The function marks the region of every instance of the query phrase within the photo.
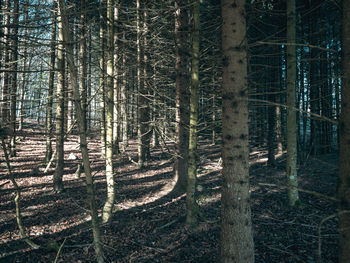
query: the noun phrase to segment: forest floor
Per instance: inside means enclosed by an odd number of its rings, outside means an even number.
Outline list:
[[[152,158],[147,167],[140,170],[129,158],[137,159],[137,146],[133,140],[126,152],[115,156],[116,182],[117,193],[112,226],[101,226],[106,262],[217,262],[220,231],[220,193],[221,177],[220,146],[201,140],[199,147],[200,164],[198,171],[198,180],[203,189],[199,194],[198,201],[202,214],[199,225],[192,229],[185,228],[185,195],[177,196],[172,193],[170,186],[173,164],[167,153],[162,152],[161,148],[152,149]],[[94,250],[92,245],[91,220],[89,216],[84,174],[78,179],[74,174],[80,160],[67,160],[71,153],[79,157],[78,136],[69,135],[65,145],[65,172],[64,179],[65,191],[60,194],[53,192],[52,187],[53,165],[45,174],[43,162],[45,151],[45,137],[42,129],[35,124],[28,124],[17,144],[17,157],[11,157],[11,164],[16,181],[22,189],[21,207],[26,234],[34,241],[44,247],[55,242],[59,245],[66,240],[57,262],[94,262]],[[277,160],[275,168],[266,165],[266,150],[253,149],[250,156],[251,199],[255,246],[256,262],[304,262],[309,263],[318,262],[318,247],[321,241],[322,262],[337,262],[338,238],[337,229],[336,206],[334,202],[305,192],[300,193],[302,203],[296,208],[289,208],[286,201],[285,181],[285,155],[281,155]],[[0,156],[0,262],[54,262],[58,251],[51,249],[30,249],[21,239],[16,223],[14,199],[15,195],[13,185],[4,178],[7,174],[2,150]],[[300,188],[334,197],[337,183],[337,156],[332,153],[315,158],[309,157],[306,162],[299,166],[299,176]],[[101,210],[106,196],[104,173],[104,163],[101,157],[98,137],[90,135],[89,146],[96,189],[98,206]]]

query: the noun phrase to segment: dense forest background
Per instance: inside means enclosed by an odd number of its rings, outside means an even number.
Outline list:
[[[204,0],[146,1],[102,0],[98,1],[74,0],[0,0],[0,51],[1,111],[0,133],[2,141],[0,172],[0,262],[254,262],[347,262],[350,244],[349,215],[349,135],[347,79],[348,35],[349,1],[322,0]]]

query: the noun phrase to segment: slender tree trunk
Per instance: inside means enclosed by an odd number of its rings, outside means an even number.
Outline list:
[[[158,106],[159,100],[158,102],[159,99],[157,87],[157,74],[156,63],[154,63],[153,66],[153,98],[152,105],[153,103],[152,120],[153,125],[152,123],[153,128],[152,129],[152,147],[158,147],[159,145],[159,131],[157,126],[159,115],[160,117],[159,108],[159,104]]]
[[[188,109],[189,102],[188,79],[188,74],[187,70],[188,62],[186,46],[187,47],[188,16],[186,7],[187,3],[187,0],[175,0],[175,38],[176,60],[175,68],[176,70],[176,95],[175,138],[175,156],[174,171],[176,186],[175,184],[175,189],[180,192],[186,191],[188,167],[188,147],[189,133],[188,129],[189,123],[189,113]]]
[[[188,177],[186,199],[187,214],[186,221],[186,225],[192,227],[196,225],[197,221],[198,207],[196,201],[197,160],[197,136],[198,114],[199,92],[199,32],[200,22],[199,18],[200,0],[195,0],[193,8],[193,24],[192,51],[192,66],[191,79],[192,81],[191,86],[190,109],[190,123],[189,146],[188,169]]]
[[[119,72],[119,40],[117,27],[115,25],[114,36],[114,75],[113,79],[114,93],[114,102],[113,123],[113,152],[115,153],[119,153],[119,136],[120,125],[119,117],[120,119],[120,114],[119,107],[120,109],[119,96],[119,76],[118,78]],[[114,23],[117,24],[118,22],[119,11],[118,6],[118,0],[115,0],[114,9]]]
[[[87,75],[86,54],[87,45],[86,42],[86,28],[87,24],[86,19],[86,4],[85,0],[80,0],[81,9],[79,30],[80,36],[79,50],[80,72],[80,78],[79,85],[81,97],[81,102],[84,122],[87,123],[87,87],[86,83]],[[66,125],[69,127],[71,126]],[[86,127],[87,129],[87,124]]]
[[[37,113],[37,123],[40,124],[41,118],[41,110],[42,104],[41,100],[42,95],[42,91],[43,73],[43,67],[41,63],[40,68],[39,79],[38,92],[36,100],[38,104],[37,107],[36,111]]]
[[[295,111],[296,103],[296,47],[292,44],[296,43],[296,13],[295,0],[287,0],[287,43],[290,45],[287,45],[287,113],[287,160],[286,169],[288,185],[288,201],[290,206],[294,206],[299,199],[298,190],[295,188],[298,186],[297,169],[297,139],[296,116],[296,109]]]
[[[350,184],[349,186],[350,178],[350,164],[349,160],[350,152],[350,0],[342,0],[342,46],[341,48],[342,52],[342,67],[341,108],[339,128],[340,141],[339,148],[339,175],[338,196],[340,201],[339,204],[339,263],[345,263],[349,262],[350,254]]]
[[[64,170],[64,112],[64,108],[65,76],[65,61],[63,49],[63,36],[62,21],[59,15],[57,19],[58,29],[58,38],[57,63],[57,92],[56,115],[56,166],[55,173],[53,179],[54,186],[54,190],[60,192],[64,188],[62,179]]]
[[[16,156],[16,122],[17,116],[16,112],[17,98],[17,80],[18,58],[18,32],[19,24],[18,26],[19,18],[19,0],[14,1],[13,19],[13,23],[14,29],[13,27],[12,56],[12,63],[11,67],[13,71],[12,73],[11,90],[11,107],[10,111],[11,121],[11,128],[12,132],[10,142],[10,156]]]
[[[216,122],[216,98],[215,94],[213,94],[212,101],[212,137],[211,135],[212,144],[215,145],[216,143],[216,125],[217,127]]]
[[[141,116],[141,124],[142,138],[141,138],[144,149],[145,160],[150,159],[150,142],[152,133],[150,127],[150,106],[149,108],[150,103],[149,99],[150,91],[148,79],[149,71],[149,60],[147,52],[148,44],[149,31],[148,26],[148,10],[147,12],[148,5],[146,1],[143,10],[144,10],[143,15],[144,13],[143,22],[143,84],[142,86],[143,88],[141,96],[142,98],[142,106],[140,110]]]
[[[227,263],[229,262],[250,263],[254,262],[254,247],[252,229],[249,187],[249,150],[248,143],[249,139],[248,128],[248,95],[247,72],[246,28],[245,5],[245,0],[222,0],[221,4],[222,18],[223,19],[222,30],[223,70],[222,97],[222,130],[223,142],[222,153],[223,167],[222,172],[223,180],[221,206],[222,210],[221,216],[222,222],[220,248],[220,262]]]
[[[101,147],[101,158],[105,158],[106,154],[106,127],[105,100],[105,80],[104,82],[105,76],[105,68],[104,63],[105,65],[104,56],[104,40],[105,36],[104,29],[104,21],[103,17],[102,10],[100,10],[100,19],[99,40],[99,81],[100,103],[100,113]],[[101,0],[100,3],[100,8],[102,9],[104,1],[105,0]]]
[[[128,146],[128,121],[127,100],[128,96],[127,91],[127,82],[126,75],[127,71],[126,64],[126,57],[125,32],[123,31],[123,45],[122,66],[123,71],[122,76],[121,97],[121,108],[122,128],[122,139],[123,151],[125,151],[127,146]]]
[[[115,199],[115,185],[114,181],[113,158],[113,128],[114,92],[113,79],[114,75],[113,62],[114,54],[113,56],[114,33],[113,35],[114,5],[114,0],[107,0],[107,29],[106,36],[107,40],[106,65],[107,72],[106,85],[106,100],[107,104],[106,117],[106,171],[107,193],[107,198],[103,210],[102,223],[110,223]]]
[[[34,249],[38,249],[41,247],[29,239],[25,233],[25,230],[23,225],[21,211],[20,204],[21,194],[21,190],[16,181],[11,169],[9,158],[7,151],[4,135],[0,133],[1,140],[1,144],[2,146],[6,164],[8,172],[8,176],[15,189],[16,195],[14,200],[16,209],[16,219],[18,228],[22,238],[24,242],[25,242],[31,247]]]
[[[49,76],[48,89],[48,93],[46,109],[46,146],[45,163],[48,163],[50,161],[52,154],[52,145],[51,141],[52,131],[52,119],[53,97],[54,84],[55,66],[55,57],[56,59],[55,49],[56,43],[55,45],[56,39],[56,21],[55,14],[56,16],[55,10],[57,9],[56,2],[54,2],[52,14],[53,14],[52,23],[52,27],[50,49],[50,63],[49,70],[50,68]]]
[[[145,93],[144,78],[147,77],[143,75],[143,67],[145,66],[142,60],[142,52],[141,47],[142,43],[141,32],[141,15],[140,0],[136,0],[137,24],[137,43],[136,41],[137,49],[137,85],[138,89],[137,98],[137,116],[138,150],[138,164],[139,168],[143,167],[146,160],[146,126],[145,122],[146,114],[147,107],[145,97]]]
[[[92,226],[94,242],[94,246],[97,259],[97,263],[103,263],[104,259],[101,241],[98,216],[93,182],[93,178],[91,172],[87,143],[86,129],[85,127],[86,123],[84,122],[80,99],[79,88],[77,81],[78,77],[74,63],[73,55],[73,50],[72,45],[66,43],[72,43],[72,38],[68,29],[68,21],[65,8],[64,0],[58,0],[60,13],[63,17],[57,19],[62,19],[63,36],[65,41],[65,46],[67,53],[67,59],[72,82],[74,98],[78,124],[80,135],[80,147],[82,154],[84,170],[85,171],[87,188],[90,209],[92,221]]]
[[[5,71],[10,68],[10,53],[9,49],[10,45],[10,17],[11,1],[7,0],[5,4],[4,11],[6,13],[4,17],[4,27],[3,31],[4,35],[3,40],[3,60],[5,72],[3,74],[2,100],[1,114],[2,118],[2,126],[5,127],[10,123],[9,115],[10,113],[10,92],[9,73]]]
[[[320,98],[319,94],[320,90],[319,84],[320,78],[320,53],[318,49],[314,48],[310,50],[311,59],[310,66],[310,80],[309,78],[310,86],[310,106],[311,112],[316,114],[320,114]],[[319,45],[320,40],[319,29],[319,8],[320,0],[313,0],[315,1],[310,1],[310,5],[308,9],[309,21],[309,41],[311,44],[316,46]],[[311,122],[311,131],[310,144],[311,152],[314,156],[320,154],[321,137],[320,128],[320,120],[312,117]],[[312,19],[314,15],[316,19]]]
[[[91,130],[92,120],[92,103],[91,99],[92,85],[92,79],[91,81],[92,75],[92,39],[91,26],[88,32],[88,34],[89,39],[88,40],[88,63],[87,82],[87,97],[89,102],[87,106],[87,129],[88,131]]]

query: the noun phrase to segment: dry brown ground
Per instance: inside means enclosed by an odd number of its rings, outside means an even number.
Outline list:
[[[202,141],[199,148],[200,153],[199,184],[204,188],[199,194],[198,201],[203,215],[197,228],[191,229],[184,228],[185,210],[185,197],[172,194],[168,186],[172,176],[172,162],[167,161],[169,157],[159,149],[152,149],[152,160],[145,169],[140,170],[123,154],[115,157],[117,197],[112,227],[102,226],[102,231],[106,262],[217,262],[220,225],[220,147]],[[64,181],[66,191],[61,194],[53,193],[51,184],[54,167],[45,174],[42,162],[45,151],[44,133],[37,126],[33,125],[25,130],[26,138],[19,137],[17,157],[11,158],[11,165],[16,179],[22,190],[21,204],[26,232],[31,239],[44,246],[55,240],[59,244],[67,239],[57,262],[93,262],[94,256],[85,186],[83,174],[79,180],[73,176],[79,161],[75,160],[66,162]],[[276,168],[266,166],[266,152],[254,150],[251,155],[251,200],[254,228],[256,262],[317,262],[319,239],[318,229],[321,221],[336,212],[336,205],[331,201],[317,197],[308,193],[301,193],[302,205],[297,208],[289,208],[286,204],[286,194],[284,188],[261,185],[265,183],[279,185],[285,185],[284,156],[279,157]],[[32,250],[20,238],[15,219],[14,192],[12,184],[7,182],[4,158],[1,152],[0,160],[0,262],[54,262],[57,251],[44,249]],[[315,159],[310,159],[299,168],[301,188],[334,197],[337,180],[337,156],[332,154]],[[99,152],[99,142],[97,137],[90,136],[89,145],[99,209],[103,206],[105,195],[104,164]],[[337,262],[337,217],[332,217],[321,225],[322,256],[323,262]],[[66,142],[66,159],[71,152],[80,157],[77,137],[71,134]],[[130,158],[136,158],[136,144],[131,144],[126,153]],[[34,168],[40,168],[40,172],[36,174],[32,172]]]

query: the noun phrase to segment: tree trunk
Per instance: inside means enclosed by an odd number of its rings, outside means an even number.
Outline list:
[[[100,122],[101,144],[101,158],[105,158],[106,154],[106,127],[105,100],[105,75],[104,46],[104,40],[105,36],[104,29],[104,21],[103,17],[102,10],[100,10],[100,15],[99,42],[99,82],[100,104]],[[101,9],[105,0],[101,0],[100,3]]]
[[[80,4],[81,8],[79,31],[80,35],[79,51],[80,73],[80,77],[79,86],[81,97],[81,102],[84,122],[87,123],[87,87],[86,83],[87,75],[86,54],[87,45],[86,44],[86,28],[87,24],[86,19],[86,4],[85,0],[80,0]],[[71,126],[66,125],[69,127]],[[87,129],[87,124],[86,127]]]
[[[296,47],[292,44],[296,43],[296,15],[295,0],[287,0],[287,43],[290,45],[287,45],[287,113],[287,128],[286,132],[287,140],[287,158],[286,169],[288,185],[288,200],[290,206],[294,206],[299,199],[298,192],[296,188],[298,186],[297,169],[297,139],[296,116],[296,109],[295,111],[296,103]]]
[[[189,113],[188,108],[189,102],[188,79],[188,74],[187,70],[188,62],[187,54],[188,50],[186,50],[187,45],[188,17],[186,6],[188,2],[185,0],[175,0],[175,38],[176,60],[175,68],[176,70],[176,105],[175,128],[175,159],[174,168],[175,190],[181,192],[186,191],[188,167],[188,144],[189,134],[188,130],[189,122]]]
[[[122,123],[122,141],[123,151],[126,151],[126,147],[128,146],[128,117],[127,104],[128,100],[127,87],[127,80],[126,55],[126,54],[125,33],[123,30],[123,45],[122,66],[123,71],[122,76],[121,97],[121,106],[120,104]]]
[[[52,14],[53,14],[52,23],[51,41],[50,46],[50,63],[49,68],[50,72],[49,73],[48,92],[46,110],[46,146],[45,163],[48,163],[50,161],[52,154],[52,145],[51,141],[52,131],[52,116],[53,100],[54,78],[55,72],[54,68],[56,55],[55,54],[56,29],[56,23],[55,10],[57,9],[56,4],[56,2],[54,2]]]
[[[229,262],[250,263],[254,262],[254,247],[252,229],[250,201],[249,186],[249,152],[248,142],[249,138],[248,129],[248,96],[247,73],[246,21],[245,12],[245,0],[222,0],[221,4],[222,18],[223,19],[222,30],[223,70],[222,97],[222,135],[223,139],[222,154],[223,165],[222,174],[223,180],[221,206],[222,208],[221,218],[222,222],[220,248],[220,262],[227,263]]]
[[[5,4],[4,11],[6,13],[4,17],[4,24],[3,35],[4,33],[3,42],[3,60],[5,72],[3,74],[2,100],[1,114],[2,120],[2,126],[5,127],[9,125],[10,119],[9,120],[10,112],[10,92],[9,73],[5,71],[10,68],[10,53],[10,14],[11,4],[10,6],[11,1],[7,0]]]
[[[141,138],[144,149],[145,160],[150,159],[150,142],[152,133],[150,127],[150,109],[149,104],[150,106],[149,94],[150,96],[149,90],[150,91],[148,79],[149,71],[149,60],[147,52],[148,44],[149,31],[148,26],[148,10],[147,12],[148,5],[146,1],[143,10],[144,17],[143,18],[143,86],[142,84],[143,89],[141,94],[142,100],[142,106],[140,110],[141,114],[141,122],[142,138]]]
[[[55,173],[53,179],[54,186],[54,190],[60,192],[64,188],[62,179],[64,170],[64,108],[64,102],[65,94],[64,96],[65,88],[65,62],[63,48],[63,36],[62,21],[60,16],[57,17],[58,30],[58,34],[57,61],[57,92],[56,115],[56,166]]]
[[[86,130],[85,125],[83,117],[83,113],[80,102],[80,98],[78,82],[78,75],[76,71],[76,66],[74,65],[73,52],[73,47],[67,43],[72,43],[72,38],[68,29],[68,20],[66,14],[64,0],[59,0],[59,9],[62,16],[57,19],[62,19],[63,37],[67,54],[67,59],[72,82],[76,113],[78,124],[80,136],[80,147],[82,154],[84,170],[85,171],[87,188],[90,209],[92,221],[92,226],[94,242],[94,246],[97,259],[97,263],[103,263],[104,259],[101,241],[98,216],[93,182],[93,178],[92,176],[87,145]]]
[[[17,113],[16,115],[17,93],[17,80],[18,58],[18,30],[19,24],[18,26],[19,18],[19,0],[14,0],[13,21],[13,27],[14,25],[12,36],[13,39],[12,44],[12,56],[11,61],[12,59],[11,67],[13,71],[12,73],[11,88],[11,114],[10,112],[11,120],[11,128],[12,132],[10,142],[10,156],[16,156],[16,119]]]
[[[136,0],[137,24],[137,43],[136,41],[137,49],[137,85],[138,89],[137,102],[137,116],[138,150],[138,164],[139,168],[143,167],[146,160],[147,142],[146,144],[147,128],[147,118],[148,108],[145,93],[146,90],[144,80],[145,77],[143,68],[145,67],[145,62],[140,60],[142,60],[141,39],[142,41],[141,34],[141,17],[140,0]],[[142,47],[145,49],[145,46]]]
[[[187,210],[186,225],[192,227],[197,224],[197,220],[198,206],[196,202],[197,159],[197,136],[198,114],[199,92],[199,35],[200,19],[199,21],[200,4],[199,0],[195,0],[193,8],[193,26],[192,49],[192,66],[191,79],[192,81],[191,86],[190,109],[190,124],[189,145],[188,168],[188,177],[186,199],[186,206]]]
[[[342,0],[342,46],[341,48],[342,52],[342,67],[341,108],[339,128],[340,141],[339,148],[339,175],[338,196],[340,201],[339,206],[339,263],[344,263],[349,262],[350,254],[350,184],[349,186],[350,178],[350,164],[349,160],[350,152],[350,0]]]
[[[113,46],[114,42],[113,25],[114,16],[113,12],[114,8],[114,0],[107,0],[107,22],[106,41],[107,45],[106,56],[106,67],[107,71],[106,86],[106,149],[106,171],[107,193],[107,198],[103,210],[102,223],[111,223],[112,210],[114,205],[115,197],[114,168],[113,170],[113,121],[114,99],[114,92],[113,79],[114,75],[113,71]]]
[[[119,43],[118,30],[114,30],[114,73],[113,77],[114,95],[114,102],[113,123],[113,152],[115,153],[119,153],[119,138],[120,122],[119,117],[120,119],[120,114],[119,107],[120,109],[119,96],[119,76],[118,78],[119,72],[119,60]],[[114,9],[114,23],[118,24],[119,9],[118,8],[118,0],[115,0]],[[116,25],[114,28],[117,29]]]

